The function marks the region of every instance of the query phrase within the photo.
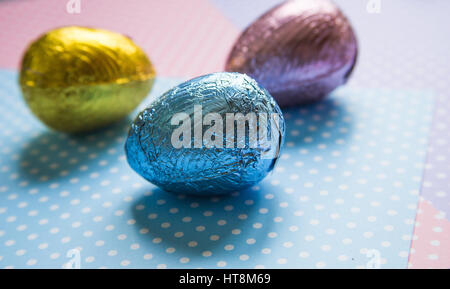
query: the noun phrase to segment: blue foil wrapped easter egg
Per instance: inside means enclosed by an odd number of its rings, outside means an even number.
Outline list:
[[[281,110],[268,91],[258,85],[256,81],[244,74],[223,72],[206,75],[185,82],[169,90],[151,104],[137,116],[130,129],[125,148],[128,162],[135,171],[147,180],[166,191],[186,194],[209,195],[222,194],[240,190],[253,185],[263,179],[274,167],[279,156],[284,137],[285,125]]]

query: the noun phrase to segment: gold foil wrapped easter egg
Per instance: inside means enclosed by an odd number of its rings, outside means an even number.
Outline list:
[[[48,32],[37,39],[29,46],[24,55],[22,62],[19,82],[26,102],[34,114],[47,125],[56,130],[73,133],[87,131],[102,127],[122,118],[131,112],[147,95],[151,89],[155,76],[155,71],[152,64],[143,51],[127,37],[120,34],[104,30],[81,27],[63,27]]]

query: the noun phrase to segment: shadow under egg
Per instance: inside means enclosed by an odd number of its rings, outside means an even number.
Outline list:
[[[20,151],[18,163],[21,178],[31,182],[43,182],[69,177],[82,177],[88,170],[89,166],[94,164],[101,166],[102,158],[112,150],[123,150],[123,144],[125,141],[131,119],[128,117],[107,127],[86,133],[80,134],[66,134],[49,130],[42,131],[41,133],[27,141],[22,147]]]
[[[245,254],[251,255],[255,253],[259,254],[264,246],[267,235],[273,228],[273,220],[277,213],[277,206],[263,198],[265,194],[274,190],[272,186],[263,185],[227,195],[204,197],[185,195],[178,195],[166,192],[158,188],[136,200],[130,209],[136,222],[135,228],[139,231],[136,235],[141,239],[141,245],[156,254],[166,254],[166,258],[179,258],[186,257],[195,262],[189,262],[186,266],[193,267],[213,265],[228,252],[245,249]],[[256,240],[254,244],[252,240]]]
[[[307,149],[311,151],[320,150],[329,150],[336,146],[343,145],[353,135],[354,129],[354,118],[346,103],[338,98],[330,97],[318,102],[298,107],[294,107],[282,109],[286,125],[286,137],[283,152],[287,152],[293,149]]]

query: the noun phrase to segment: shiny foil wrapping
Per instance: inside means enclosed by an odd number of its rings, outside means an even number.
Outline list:
[[[243,189],[260,181],[272,170],[278,158],[283,141],[285,125],[283,117],[279,107],[269,93],[248,76],[237,73],[224,73],[211,74],[193,79],[173,88],[165,93],[139,114],[131,126],[125,147],[128,162],[133,169],[147,180],[163,189],[169,192],[203,195],[221,194]],[[279,115],[279,120],[277,126],[271,126],[269,122],[258,122],[259,125],[278,136],[267,138],[267,143],[262,143],[257,147],[250,147],[247,138],[239,138],[237,134],[234,140],[230,139],[225,132],[221,135],[214,135],[224,144],[235,141],[232,148],[207,147],[203,144],[201,148],[195,148],[194,126],[199,124],[203,135],[212,126],[204,125],[206,116],[210,113],[218,113],[223,121],[223,127],[228,113],[235,114],[240,113],[244,116],[252,112],[256,114]],[[171,119],[178,113],[186,113],[192,121],[192,134],[188,142],[192,146],[175,148],[171,139],[176,126],[172,125]],[[195,121],[195,107],[202,106],[203,121]],[[237,143],[244,142],[240,149]]]
[[[155,71],[151,63],[143,51],[128,38],[120,34],[104,30],[80,27],[62,27],[48,32],[37,39],[27,48],[22,61],[19,82],[26,102],[34,114],[47,125],[56,130],[67,132],[79,132],[92,130],[106,125],[122,118],[128,114],[144,99],[151,89],[155,75]]]
[[[347,81],[355,64],[357,56],[357,41],[350,23],[335,4],[328,0],[295,0],[282,3],[267,12],[249,26],[240,36],[233,47],[226,63],[226,70],[246,73],[255,79],[271,93],[281,107],[302,104],[322,99],[334,89]]]

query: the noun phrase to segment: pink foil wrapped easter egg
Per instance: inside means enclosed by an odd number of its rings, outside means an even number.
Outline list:
[[[252,23],[239,37],[231,51],[226,64],[226,70],[239,72],[247,74],[256,80],[271,93],[281,107],[292,106],[320,100],[337,87],[345,83],[351,74],[357,58],[357,41],[350,23],[337,6],[329,0],[295,0],[285,2],[273,8]]]

